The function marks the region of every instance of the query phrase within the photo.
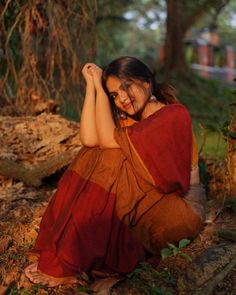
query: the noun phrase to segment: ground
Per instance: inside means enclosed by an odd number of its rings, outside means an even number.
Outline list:
[[[96,291],[96,282],[91,285],[91,281],[87,281],[88,277],[83,276],[86,286],[79,286],[75,285],[52,288],[48,288],[44,286],[31,284],[25,277],[23,271],[26,266],[34,260],[33,256],[27,255],[28,251],[34,243],[38,232],[40,221],[51,195],[55,189],[55,183],[49,187],[47,183],[52,183],[51,180],[47,182],[39,188],[27,187],[22,183],[0,177],[0,254],[0,294],[18,294],[22,295],[39,294],[93,294],[92,289]],[[159,262],[152,267],[150,264],[144,263],[137,267],[132,273],[122,277],[109,277],[99,281],[104,284],[105,290],[99,292],[96,294],[113,294],[117,295],[124,294],[166,294],[194,294],[194,292],[189,293],[184,286],[186,279],[186,271],[192,268],[193,262],[213,246],[222,248],[222,244],[231,247],[233,244],[230,240],[221,238],[217,235],[217,231],[222,228],[236,229],[236,213],[230,208],[225,208],[223,197],[214,198],[209,193],[208,206],[208,221],[200,235],[185,248],[183,248],[177,256],[170,255],[164,260],[158,258]],[[225,278],[221,280],[211,293],[204,292],[199,294],[213,294],[217,295],[230,294],[236,294],[236,266],[230,270]],[[210,188],[211,192],[217,189],[218,196],[222,193],[213,181]],[[201,277],[202,266],[197,271]],[[118,283],[110,289],[108,287],[118,281]],[[186,256],[187,258],[182,256],[182,252]],[[190,256],[192,261],[188,260]]]

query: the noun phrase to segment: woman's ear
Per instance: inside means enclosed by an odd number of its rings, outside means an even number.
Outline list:
[[[146,89],[150,88],[150,83],[145,81],[144,83],[143,81],[143,85]]]

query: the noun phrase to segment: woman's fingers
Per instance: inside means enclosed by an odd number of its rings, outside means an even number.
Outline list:
[[[96,75],[100,77],[102,76],[102,69],[99,67],[95,65],[90,65],[89,69],[92,74],[92,75]]]
[[[91,71],[92,64],[90,63],[86,63],[88,64],[85,64],[82,70],[82,74],[87,83],[90,82],[88,83],[93,83],[93,75]]]
[[[91,68],[91,64],[87,63],[89,64],[85,64],[82,70],[83,75],[84,74],[89,73],[89,69]]]
[[[102,84],[102,69],[98,67],[91,67],[91,71],[95,87],[95,88],[99,89]]]
[[[82,74],[85,76],[86,75],[92,75],[97,73],[97,74],[99,73],[100,74],[102,73],[102,69],[95,64],[93,63],[86,63],[83,68],[82,70]]]
[[[101,79],[103,70],[100,67],[93,63],[86,63],[83,68],[82,71],[82,73],[86,81],[86,82],[90,82],[94,83],[94,84],[96,88],[100,87],[101,83]]]

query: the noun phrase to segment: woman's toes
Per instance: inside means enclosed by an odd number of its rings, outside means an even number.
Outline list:
[[[59,285],[70,284],[77,284],[84,285],[84,282],[81,281],[77,278],[73,276],[69,277],[60,277],[62,278],[53,277],[49,275],[43,273],[39,270],[38,269],[38,263],[34,263],[25,268],[25,274],[31,282],[39,284],[38,283],[45,285],[49,287],[54,287]]]
[[[38,264],[39,263],[34,263],[32,264],[31,264],[25,268],[25,274],[27,277],[31,275],[33,273],[39,271],[37,270]]]
[[[32,273],[31,281],[34,283],[40,283],[44,285],[48,285],[48,284],[50,280],[46,277],[48,276],[46,276],[41,273],[34,273],[33,275]]]

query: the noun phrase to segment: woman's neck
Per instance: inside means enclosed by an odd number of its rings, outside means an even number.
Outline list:
[[[154,113],[165,106],[166,105],[158,101],[151,101],[153,102],[148,102],[145,107],[141,115],[141,120],[142,120],[148,117],[152,114]]]

